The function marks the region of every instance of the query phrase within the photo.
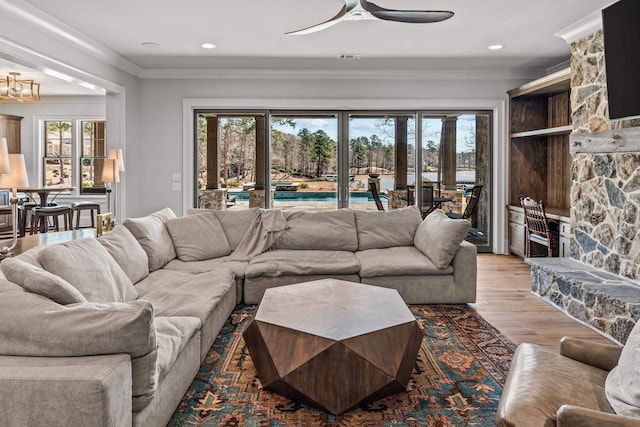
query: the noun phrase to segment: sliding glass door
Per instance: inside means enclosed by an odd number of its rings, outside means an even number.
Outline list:
[[[426,112],[421,115],[422,150],[421,155],[423,187],[433,185],[440,199],[449,201],[443,202],[440,207],[452,217],[462,217],[472,222],[472,227],[466,239],[476,244],[480,250],[489,250],[490,238],[490,217],[491,213],[490,194],[490,185],[491,119],[491,112],[448,112],[440,113]]]
[[[198,206],[203,198],[215,198],[224,193],[227,198],[222,208],[235,209],[254,207],[273,207],[285,210],[321,210],[341,208],[368,210],[393,210],[409,205],[419,205],[424,217],[435,209],[440,209],[452,217],[462,217],[473,224],[467,239],[477,244],[480,250],[489,249],[491,216],[491,167],[490,162],[492,113],[485,111],[265,111],[256,112],[246,111],[198,111],[196,172],[198,184]]]
[[[348,114],[348,130],[349,200],[349,207],[353,209],[374,210],[387,210],[391,207],[390,200],[396,192],[406,190],[408,184],[415,180],[415,114],[397,113],[373,114],[369,112]]]

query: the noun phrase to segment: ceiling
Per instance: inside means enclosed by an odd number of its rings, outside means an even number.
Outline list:
[[[452,10],[456,16],[444,22],[427,24],[410,24],[382,21],[355,21],[340,23],[323,31],[306,35],[288,36],[284,33],[320,23],[334,16],[344,4],[344,0],[234,0],[190,0],[186,2],[171,0],[111,0],[107,3],[82,0],[24,0],[30,5],[53,17],[125,58],[142,69],[183,68],[299,68],[323,69],[348,68],[483,69],[545,70],[569,59],[569,45],[555,33],[610,4],[612,0],[374,0],[379,6],[395,9]],[[336,58],[342,53],[363,55],[360,61],[340,61]],[[216,49],[202,49],[201,44],[206,42],[216,44]],[[503,50],[489,50],[488,45],[504,44]],[[142,45],[147,41],[160,46],[152,49]]]

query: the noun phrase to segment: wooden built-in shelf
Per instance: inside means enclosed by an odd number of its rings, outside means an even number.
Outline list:
[[[509,231],[510,248],[513,253],[523,256],[524,246],[524,218],[520,208],[520,197],[530,197],[535,200],[543,200],[549,218],[557,217],[561,222],[562,229],[561,254],[567,255],[569,251],[568,243],[571,177],[570,135],[572,131],[570,100],[570,70],[568,69],[526,84],[509,92],[510,105],[509,128],[510,135],[509,182]]]
[[[566,126],[561,126],[549,128],[528,131],[515,133],[511,134],[511,138],[522,138],[536,136],[542,136],[565,135],[569,135],[573,129],[573,125],[564,125]]]

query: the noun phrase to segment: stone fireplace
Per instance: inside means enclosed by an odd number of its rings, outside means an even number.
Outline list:
[[[570,140],[572,157],[571,216],[571,257],[567,259],[529,260],[532,267],[532,291],[574,317],[612,337],[620,343],[624,343],[631,329],[640,317],[640,172],[640,119],[626,120],[611,122],[608,117],[608,108],[604,53],[603,32],[599,31],[572,44],[571,78],[571,100],[573,131]]]

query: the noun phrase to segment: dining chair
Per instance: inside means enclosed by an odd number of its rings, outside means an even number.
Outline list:
[[[550,257],[557,256],[558,246],[558,222],[547,218],[543,202],[534,200],[529,197],[520,197],[521,205],[524,211],[525,221],[525,233],[526,257],[539,256],[546,256]],[[546,255],[532,254],[531,247],[531,243],[535,243],[543,246],[547,248]]]

